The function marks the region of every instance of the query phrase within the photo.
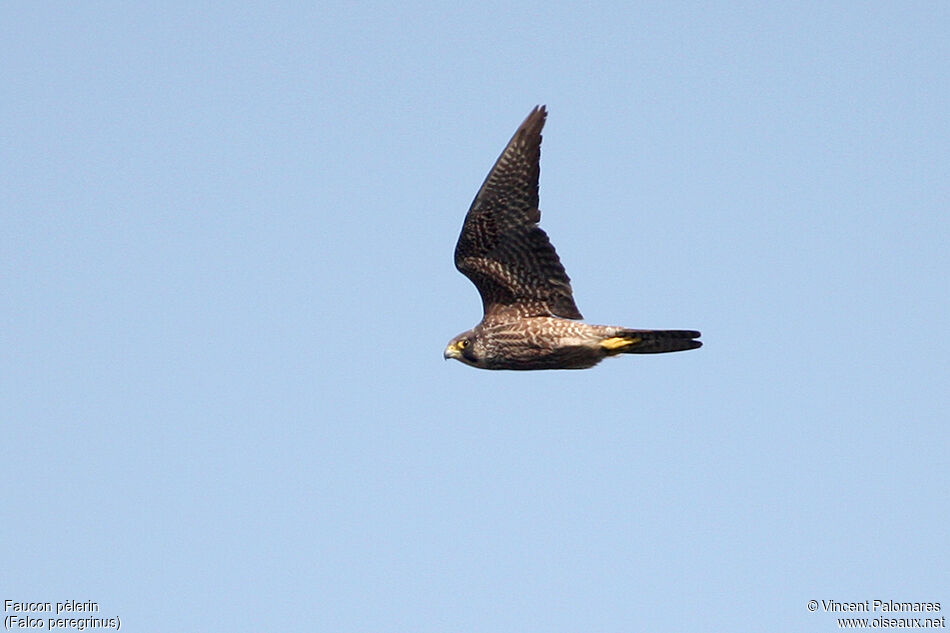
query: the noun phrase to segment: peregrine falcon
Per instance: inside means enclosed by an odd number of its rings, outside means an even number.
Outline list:
[[[700,332],[689,330],[648,330],[586,324],[574,301],[569,278],[545,232],[538,225],[540,218],[538,190],[541,133],[547,114],[544,106],[538,106],[528,116],[515,133],[489,173],[467,213],[455,250],[455,266],[472,281],[481,295],[484,313],[483,319],[476,327],[453,338],[444,351],[444,359],[453,358],[476,368],[522,370],[551,369],[584,369],[594,366],[607,356],[673,352],[698,348]]]

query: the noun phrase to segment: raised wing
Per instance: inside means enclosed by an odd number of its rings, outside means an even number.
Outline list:
[[[528,116],[518,129],[488,175],[467,213],[455,252],[455,266],[474,283],[481,296],[486,318],[512,310],[522,317],[551,315],[572,319],[583,318],[574,302],[569,278],[545,232],[539,228],[538,190],[541,135],[546,116],[545,106],[538,106]]]

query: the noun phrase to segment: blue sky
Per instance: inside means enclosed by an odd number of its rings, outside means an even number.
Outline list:
[[[808,599],[938,601],[950,609],[948,367],[950,203],[950,10],[945,3],[555,3],[403,4],[5,3],[0,8],[0,297],[0,410],[3,420],[0,598],[27,601],[93,600],[131,631],[774,631],[836,631],[835,616],[806,609]],[[690,353],[617,358],[585,372],[483,372],[441,359],[444,343],[480,320],[478,293],[451,265],[454,243],[471,198],[519,122],[539,102],[550,108],[542,152],[541,219],[572,278],[578,305],[590,322],[702,330],[705,347]]]

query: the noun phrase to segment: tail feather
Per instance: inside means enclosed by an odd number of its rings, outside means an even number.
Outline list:
[[[601,346],[607,350],[608,355],[612,355],[624,353],[643,354],[674,352],[695,349],[702,346],[702,342],[694,339],[701,337],[701,332],[688,330],[646,330],[624,329],[614,336],[601,342]]]

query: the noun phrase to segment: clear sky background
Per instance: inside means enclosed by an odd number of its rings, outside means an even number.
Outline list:
[[[834,615],[806,609],[808,599],[938,601],[950,612],[950,333],[950,5],[944,2],[592,3],[545,2],[306,4],[119,2],[0,4],[0,415],[2,419],[0,600],[94,600],[129,631],[511,632],[834,631]],[[451,263],[457,232],[476,190],[519,123],[540,102],[550,109],[542,150],[541,218],[572,279],[579,308],[591,322],[703,331],[703,349],[671,355],[621,357],[584,372],[484,372],[441,359],[445,342],[481,319],[478,293]]]

